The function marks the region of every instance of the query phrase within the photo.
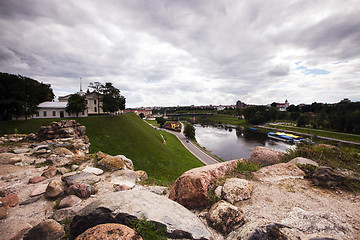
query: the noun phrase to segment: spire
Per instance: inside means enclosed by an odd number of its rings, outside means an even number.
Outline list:
[[[80,78],[80,92],[82,92],[82,80],[81,82],[82,78]]]

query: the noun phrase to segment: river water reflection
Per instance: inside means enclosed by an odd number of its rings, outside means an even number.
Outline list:
[[[250,156],[253,149],[257,146],[261,146],[277,150],[284,151],[293,146],[282,142],[275,141],[268,138],[265,134],[246,130],[230,128],[226,129],[209,126],[194,125],[196,132],[196,139],[199,144],[204,147],[213,154],[220,157],[224,160],[230,160],[234,159],[243,158],[248,159]]]

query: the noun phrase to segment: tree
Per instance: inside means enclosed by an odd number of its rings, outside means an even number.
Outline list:
[[[125,97],[120,94],[120,90],[116,88],[109,82],[108,82],[104,84],[106,85],[102,85],[103,99],[103,111],[112,113],[116,112],[120,110],[124,110],[126,101]]]
[[[66,108],[66,112],[68,112],[70,114],[75,113],[78,118],[79,113],[84,111],[86,108],[86,104],[85,97],[77,94],[73,94],[69,97],[68,102]]]
[[[145,117],[144,113],[140,113],[139,116],[141,119],[145,118]]]
[[[165,119],[162,117],[156,117],[156,120],[159,125],[160,123],[160,127],[161,127],[166,123],[166,119]]]
[[[41,103],[46,101],[50,101],[54,99],[54,94],[49,84],[40,83],[33,79],[19,75],[15,75],[6,73],[0,73],[0,120],[10,120],[14,115],[17,119],[20,116],[25,116],[25,120],[29,116],[35,114],[37,111],[37,105]]]
[[[186,138],[193,140],[195,140],[195,127],[194,129],[193,125],[189,124],[186,124],[184,131],[184,134]]]
[[[308,119],[306,115],[305,114],[301,114],[297,120],[297,126],[300,127],[305,127],[309,120]]]
[[[278,115],[278,111],[276,107],[272,107],[268,110],[269,118],[273,121],[275,121],[276,120]]]

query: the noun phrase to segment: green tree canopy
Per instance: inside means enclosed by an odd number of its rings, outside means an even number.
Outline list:
[[[160,127],[161,127],[166,123],[166,119],[162,117],[156,117],[156,120],[159,125],[160,123]]]
[[[193,140],[195,140],[195,127],[194,129],[193,125],[189,124],[186,124],[184,131],[184,134],[186,138]]]
[[[85,109],[86,111],[86,104],[85,97],[78,94],[73,94],[69,97],[68,102],[66,108],[66,112],[71,113],[69,114],[75,113],[78,118],[79,113],[84,111]]]
[[[12,116],[18,117],[21,116],[25,116],[25,118],[37,112],[37,105],[41,103],[46,101],[50,101],[54,99],[54,94],[49,84],[40,83],[33,79],[19,75],[15,75],[6,73],[0,73],[0,120],[10,120]]]
[[[116,88],[109,81],[102,86],[103,98],[103,111],[112,113],[116,112],[120,110],[124,110],[126,101],[125,97],[120,94],[120,90]]]

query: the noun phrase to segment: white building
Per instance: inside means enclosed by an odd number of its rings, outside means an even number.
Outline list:
[[[79,91],[81,92],[77,92],[80,96],[84,96],[85,98],[86,103],[88,112],[88,115],[94,115],[101,114],[105,114],[103,111],[103,103],[101,99],[101,94],[94,92],[88,93],[82,92],[82,90]],[[73,94],[70,94],[65,96],[59,97],[59,102],[68,102],[69,97]]]
[[[67,101],[65,102],[44,102],[38,105],[39,110],[37,114],[33,115],[34,120],[35,119],[42,118],[70,118],[77,117],[76,114],[70,114],[66,112]],[[78,117],[87,117],[88,115],[87,109],[83,112],[79,113]]]

